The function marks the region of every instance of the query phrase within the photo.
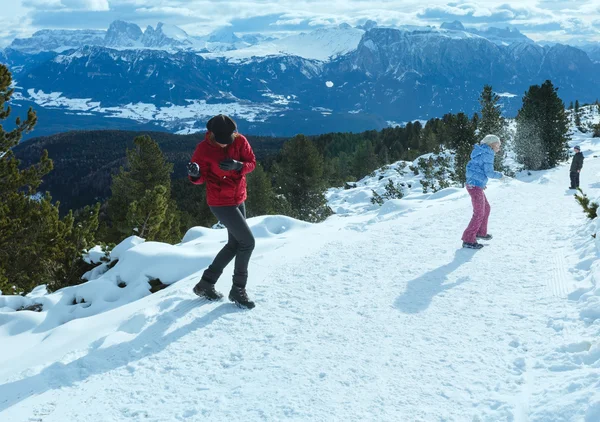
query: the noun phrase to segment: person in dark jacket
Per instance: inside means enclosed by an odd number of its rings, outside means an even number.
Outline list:
[[[569,189],[578,189],[580,182],[580,172],[583,165],[584,157],[580,150],[579,145],[574,147],[575,154],[572,161],[570,169],[570,176],[571,184]]]
[[[248,264],[255,245],[255,239],[246,221],[245,202],[247,198],[246,183],[246,175],[254,170],[256,165],[255,156],[250,145],[245,137],[237,132],[236,123],[227,115],[217,115],[210,119],[206,125],[207,131],[204,140],[198,144],[188,166],[188,177],[193,184],[206,184],[207,202],[211,211],[228,230],[228,242],[217,255],[210,266],[205,270],[200,280],[193,289],[195,294],[210,300],[219,300],[224,296],[215,289],[215,284],[228,264],[235,258],[232,288],[228,299],[242,307],[253,308],[255,304],[248,297],[246,290],[248,275]]]

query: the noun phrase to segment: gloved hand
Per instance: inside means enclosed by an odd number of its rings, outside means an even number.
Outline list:
[[[187,171],[189,176],[195,178],[199,177],[200,175],[200,169],[197,163],[193,162],[189,162],[187,165]]]
[[[219,165],[220,169],[225,171],[236,170],[238,171],[242,169],[243,165],[243,163],[239,161],[231,159],[229,159],[222,161]]]

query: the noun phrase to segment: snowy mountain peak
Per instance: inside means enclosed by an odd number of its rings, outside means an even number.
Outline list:
[[[108,47],[132,47],[140,45],[140,41],[143,35],[141,28],[136,24],[118,20],[113,22],[112,22],[106,34],[105,41],[105,45]]]
[[[373,20],[367,20],[362,26],[358,26],[358,28],[362,28],[363,30],[368,31],[378,26],[377,22]]]
[[[190,47],[194,46],[195,42],[184,30],[174,25],[169,25],[159,22],[156,27],[156,30],[149,25],[146,29],[141,40],[144,47],[151,48],[157,48]]]
[[[457,20],[456,20],[452,22],[444,22],[440,27],[441,29],[452,30],[459,30],[464,32],[465,28],[461,22]]]
[[[214,31],[210,34],[208,38],[208,42],[215,43],[224,43],[233,44],[242,41],[231,29],[227,28],[221,28],[221,29]]]
[[[345,54],[356,49],[365,31],[358,28],[354,28],[347,24],[342,24],[336,27],[323,28],[278,39],[266,40],[254,45],[239,46],[243,42],[230,32],[219,31],[211,36],[208,41],[214,44],[208,47],[213,53],[203,55],[208,58],[212,58],[225,56],[230,59],[243,60],[255,57],[263,57],[273,55],[293,55],[308,59],[312,59],[326,61],[333,57]],[[214,45],[227,47],[231,46],[236,48],[228,48],[229,51],[217,50]],[[231,43],[237,38],[241,42]],[[227,38],[232,35],[236,38]]]
[[[46,29],[35,32],[30,38],[17,38],[10,44],[9,48],[22,51],[28,53],[37,53],[43,51],[55,51],[60,52],[68,49],[81,47],[85,45],[103,45],[106,31],[98,30],[53,30]]]

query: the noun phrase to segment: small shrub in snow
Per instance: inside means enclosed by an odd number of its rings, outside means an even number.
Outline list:
[[[576,201],[580,204],[588,218],[593,219],[597,218],[597,211],[599,204],[595,202],[591,202],[589,198],[583,192],[580,188],[578,188],[579,194],[576,194],[575,197]]]
[[[385,201],[383,198],[383,197],[373,190],[372,189],[373,196],[371,199],[371,203],[379,205],[383,205]]]
[[[392,199],[400,199],[404,196],[402,188],[405,185],[400,183],[396,185],[390,178],[385,187],[385,192],[381,195],[372,190],[373,196],[370,201],[374,204],[383,205],[385,201]]]
[[[600,137],[600,122],[599,124],[595,124],[593,127],[593,137]]]
[[[403,162],[404,163],[401,163],[397,166],[394,168],[398,173],[400,176],[404,176],[406,174],[406,170],[407,164]]]
[[[427,193],[430,189],[433,193],[451,186],[451,180],[453,176],[450,170],[451,166],[451,161],[449,156],[445,155],[439,155],[434,158],[433,155],[426,159],[424,158],[420,158],[417,165],[423,175],[421,182],[423,193]]]
[[[43,309],[43,305],[38,303],[31,305],[24,307],[26,306],[24,306],[20,308],[16,310],[18,311],[26,311],[41,312]]]

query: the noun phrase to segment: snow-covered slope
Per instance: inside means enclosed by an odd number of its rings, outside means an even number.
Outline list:
[[[117,252],[119,264],[89,283],[45,295],[39,290],[28,300],[44,304],[43,312],[15,311],[17,298],[0,296],[0,421],[86,421],[177,420],[203,421],[302,420],[385,421],[600,421],[600,236],[594,238],[597,222],[589,223],[567,188],[569,168],[568,163],[552,170],[489,183],[486,193],[492,208],[489,230],[495,237],[480,252],[460,249],[460,237],[471,215],[470,197],[460,188],[424,195],[412,186],[403,199],[387,201],[382,207],[369,205],[371,188],[379,192],[393,173],[382,173],[359,182],[356,191],[330,192],[330,202],[341,207],[344,194],[353,211],[331,217],[324,223],[309,225],[278,216],[249,219],[258,243],[251,264],[248,291],[258,304],[252,311],[243,311],[226,302],[208,303],[195,298],[190,290],[225,239],[223,230],[193,228],[179,245],[128,241]],[[575,132],[571,144],[580,144],[586,158],[581,178],[583,190],[594,198],[600,196],[600,139]],[[158,278],[170,286],[150,296],[148,279]],[[226,293],[232,271],[229,267],[217,287]],[[600,121],[595,111],[588,120]]]
[[[326,61],[333,57],[355,50],[365,30],[350,27],[350,25],[343,24],[334,28],[324,28],[309,32],[264,42],[244,48],[240,48],[224,52],[203,54],[206,57],[227,57],[231,59],[246,59],[255,56],[263,56],[284,54],[289,55],[296,55],[304,58],[320,60]]]

